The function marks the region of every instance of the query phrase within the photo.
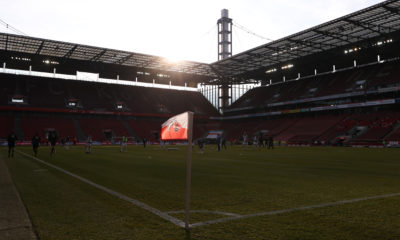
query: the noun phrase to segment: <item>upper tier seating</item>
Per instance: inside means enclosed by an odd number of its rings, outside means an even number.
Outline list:
[[[0,75],[1,81],[2,94],[0,98],[0,105],[9,106],[11,97],[18,95],[23,96],[28,103],[20,105],[21,106],[40,108],[45,108],[68,109],[67,104],[70,100],[76,101],[78,105],[77,109],[104,111],[118,111],[116,108],[117,103],[123,105],[124,111],[142,114],[164,114],[172,115],[181,113],[187,111],[193,111],[195,115],[212,116],[219,116],[218,112],[200,92],[194,92],[131,86],[109,84],[44,78],[9,75]]]
[[[393,85],[399,85],[400,83],[400,77],[399,79],[400,73],[400,68],[398,65],[392,64],[386,64],[381,67],[376,71],[374,75],[370,77],[368,82],[367,85],[368,88],[385,87]]]
[[[385,63],[333,73],[297,80],[292,80],[285,83],[275,84],[268,86],[255,88],[250,90],[228,108],[233,109],[245,107],[255,107],[277,102],[282,102],[315,97],[319,97],[356,91],[361,91],[394,85],[400,85],[400,78],[398,77],[400,73],[400,67],[398,62],[393,62],[389,63]]]

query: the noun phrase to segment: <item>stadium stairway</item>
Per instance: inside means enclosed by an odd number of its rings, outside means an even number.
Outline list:
[[[382,128],[370,128],[364,135],[360,136],[357,140],[381,140],[385,138],[391,131],[392,128],[390,127],[386,127]]]
[[[393,140],[397,140],[396,141],[400,139],[400,121],[393,127],[392,131],[389,132],[384,138],[385,140],[389,140],[389,141]]]
[[[332,127],[338,124],[343,118],[343,116],[325,115],[326,116],[321,116],[317,118],[311,117],[310,119],[309,117],[300,119],[285,133],[279,136],[281,137],[290,136],[287,140],[289,144],[313,144],[317,137],[320,136]]]
[[[367,116],[364,116],[363,120],[359,121],[360,126],[365,126],[368,130],[362,134],[360,133],[357,137],[352,139],[351,143],[353,144],[364,145],[370,143],[375,143],[380,145],[385,138],[390,135],[397,126],[398,121],[400,120],[400,116],[395,112],[387,112],[383,111],[378,113],[372,113]]]
[[[349,138],[343,143],[350,144],[354,143],[356,139],[360,136],[361,136],[367,132],[368,132],[369,128],[366,126],[361,126],[355,125],[349,132]]]
[[[130,136],[131,136],[138,140],[141,139],[135,132],[131,127],[126,121],[122,121],[123,124],[127,130]]]
[[[339,127],[340,123],[344,121],[350,117],[346,114],[343,114],[342,118],[338,120],[338,122],[329,128],[319,136],[315,139],[315,141],[323,143],[329,143],[334,141],[336,137],[337,137],[341,134],[344,134],[347,129],[339,129]]]
[[[77,120],[78,119],[73,118],[72,121],[73,119],[73,123],[75,127],[76,131],[78,135],[77,137],[79,141],[84,141],[88,138],[87,137],[84,133]]]

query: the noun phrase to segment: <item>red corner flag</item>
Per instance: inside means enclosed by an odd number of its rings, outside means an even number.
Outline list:
[[[192,136],[193,122],[193,118],[194,112],[186,112],[175,116],[169,119],[164,123],[162,124],[161,131],[161,140],[188,140],[188,148],[187,155],[188,155],[186,167],[186,190],[185,213],[185,229],[189,230],[190,226],[189,222],[190,216],[190,203],[191,181],[191,170],[192,148]]]
[[[169,119],[165,122],[162,124],[161,131],[161,140],[188,140],[188,128],[189,116],[189,112],[185,112],[185,113],[180,114],[173,117]]]

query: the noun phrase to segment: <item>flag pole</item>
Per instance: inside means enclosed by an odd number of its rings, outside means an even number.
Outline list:
[[[190,203],[191,183],[191,171],[192,151],[192,143],[193,123],[193,117],[194,113],[192,112],[188,112],[188,145],[186,171],[186,191],[185,212],[185,230],[189,230],[190,226],[189,222],[190,218]]]

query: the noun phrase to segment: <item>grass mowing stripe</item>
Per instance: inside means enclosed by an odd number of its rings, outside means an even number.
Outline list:
[[[234,216],[223,218],[191,224],[191,228],[199,227],[201,226],[214,224],[233,220],[248,218],[261,216],[272,215],[295,212],[296,211],[315,209],[320,208],[340,205],[357,202],[370,200],[377,199],[387,198],[400,196],[400,193],[393,193],[391,194],[379,195],[360,198],[345,200],[334,202],[325,203],[314,205],[295,208],[286,209],[273,211],[250,214],[244,215]]]
[[[171,216],[170,215],[163,212],[144,203],[126,196],[120,193],[93,182],[63,169],[59,167],[39,159],[26,153],[20,151],[16,151],[20,154],[35,160],[47,166],[57,170],[75,178],[90,185],[119,198],[129,202],[135,205],[156,215],[168,221],[173,223],[178,226],[183,227],[185,226],[184,222]]]

